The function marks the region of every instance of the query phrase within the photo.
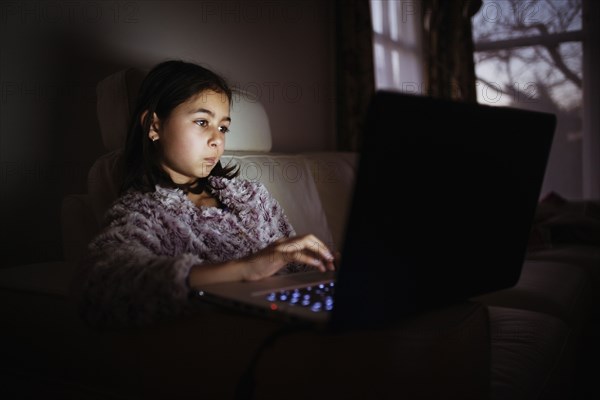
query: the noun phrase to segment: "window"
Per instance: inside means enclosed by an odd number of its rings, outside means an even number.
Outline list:
[[[485,0],[472,21],[475,50],[475,63],[478,101],[485,104],[510,106],[553,113],[557,115],[558,122],[542,193],[554,191],[563,196],[577,199],[583,197],[583,166],[582,162],[583,140],[582,118],[583,106],[583,63],[582,0],[539,0],[533,1],[511,0]]]
[[[597,111],[600,97],[600,59],[596,49],[600,34],[597,22],[600,17],[600,3],[594,0],[483,0],[481,7],[472,20],[475,49],[476,90],[479,102],[490,105],[507,106],[550,112],[557,115],[558,124],[543,187],[542,194],[552,191],[571,199],[600,198],[600,115]],[[414,93],[424,93],[422,69],[422,50],[420,1],[404,0],[370,0],[373,34],[376,89],[391,89]]]

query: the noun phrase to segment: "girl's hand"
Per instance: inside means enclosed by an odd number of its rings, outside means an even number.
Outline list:
[[[287,264],[293,262],[305,264],[313,267],[323,272],[335,270],[334,263],[334,257],[324,243],[311,233],[307,235],[280,239],[274,242],[265,248],[247,258],[247,264],[243,274],[243,280],[250,281],[258,280],[273,275]]]

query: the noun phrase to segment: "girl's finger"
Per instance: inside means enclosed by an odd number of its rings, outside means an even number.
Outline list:
[[[286,261],[291,262],[296,262],[308,265],[318,269],[322,272],[326,272],[326,267],[322,261],[318,258],[316,258],[313,254],[302,252],[296,252],[292,253],[285,253]]]

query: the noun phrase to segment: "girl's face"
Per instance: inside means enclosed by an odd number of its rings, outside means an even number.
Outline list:
[[[226,95],[209,90],[205,90],[174,108],[166,120],[159,120],[155,114],[152,126],[149,133],[150,140],[158,136],[158,142],[162,167],[176,184],[192,183],[199,178],[206,177],[218,162],[224,150],[225,140],[225,135],[228,131],[231,120],[229,116],[229,102]]]

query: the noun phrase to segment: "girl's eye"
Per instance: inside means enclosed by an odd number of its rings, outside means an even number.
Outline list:
[[[208,125],[208,121],[206,120],[198,120],[194,121],[197,125],[203,127],[207,127]]]
[[[221,126],[220,128],[219,126],[219,131],[224,134],[229,132],[229,128],[226,126]]]

